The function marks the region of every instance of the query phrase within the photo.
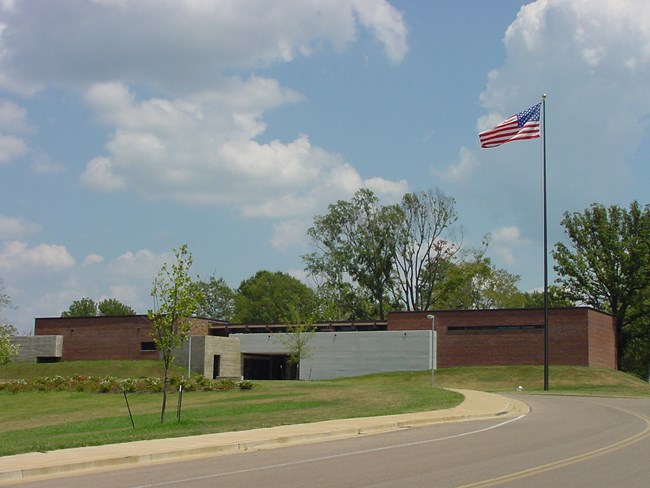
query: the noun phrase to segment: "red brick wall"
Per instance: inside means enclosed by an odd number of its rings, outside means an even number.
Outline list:
[[[616,325],[615,320],[611,316],[590,310],[589,313],[589,346],[590,366],[597,367],[603,367],[612,369],[616,369],[617,365],[617,359],[616,354],[611,354],[612,344],[616,344]]]
[[[571,309],[558,309],[549,311],[549,364],[589,366],[588,335],[588,308],[573,308]],[[543,310],[538,310],[539,323],[543,323]]]
[[[124,317],[81,317],[59,318],[36,318],[35,323],[35,335],[63,335],[63,361],[102,359],[157,359],[159,355],[157,351],[141,351],[141,342],[152,341],[150,333],[151,327],[147,316],[126,316]]]
[[[150,321],[144,314],[135,316],[107,317],[35,318],[35,335],[63,335],[63,351],[62,360],[66,361],[77,360],[115,359],[158,359],[159,355],[158,351],[141,351],[142,342],[152,342]],[[206,334],[208,322],[200,319],[195,319],[196,325],[193,329],[194,334]]]
[[[431,312],[396,312],[388,315],[388,330],[426,330],[431,328],[431,320],[427,319],[428,314],[435,315],[435,328],[437,332],[438,368],[478,365],[542,365],[544,361],[544,329],[510,329],[504,326],[544,326],[544,309],[513,309],[502,310],[435,311]],[[590,309],[582,308],[554,309],[549,311],[549,364],[596,366],[615,368],[615,338],[608,331],[612,330],[613,317]],[[486,326],[503,326],[498,329],[484,330]],[[453,330],[453,327],[462,327],[470,330]]]

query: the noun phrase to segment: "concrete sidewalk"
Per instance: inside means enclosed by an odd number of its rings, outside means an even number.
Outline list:
[[[376,417],[364,417],[267,428],[253,430],[154,440],[59,450],[0,457],[0,483],[4,484],[72,474],[90,470],[102,470],[133,466],[140,463],[151,463],[172,461],[191,456],[212,456],[287,446],[296,444],[346,438],[438,423],[497,417],[507,418],[527,414],[530,408],[521,401],[494,394],[469,390],[454,390],[463,394],[466,400],[460,405],[452,409]]]

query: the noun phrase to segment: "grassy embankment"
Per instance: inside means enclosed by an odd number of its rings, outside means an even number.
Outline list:
[[[177,394],[171,397],[165,424],[159,424],[160,394],[129,394],[128,399],[134,418],[135,430],[131,425],[123,395],[61,392],[0,392],[0,455],[138,440],[191,435],[358,416],[384,415],[405,412],[450,408],[463,401],[461,396],[443,389],[430,387],[430,371],[374,375],[356,378],[309,382],[287,381],[261,381],[250,391],[233,390],[222,392],[186,392],[183,396],[181,422],[176,420]],[[542,367],[495,367],[491,368],[454,368],[436,371],[436,386],[442,387],[514,392],[517,386],[522,385],[525,392],[542,391]],[[551,367],[550,372],[551,393],[650,396],[650,385],[628,375],[614,371],[572,367]],[[134,378],[146,376],[160,376],[162,371],[159,362],[123,361],[97,362],[93,361],[49,364],[16,364],[0,369],[0,378],[24,378],[83,375]],[[180,376],[187,372],[178,368],[173,374]]]

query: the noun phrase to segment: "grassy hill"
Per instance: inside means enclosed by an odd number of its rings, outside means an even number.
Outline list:
[[[632,375],[618,371],[607,369],[590,368],[577,366],[550,366],[549,371],[549,393],[556,394],[568,393],[573,394],[599,395],[650,396],[650,384]],[[437,371],[435,375],[438,386],[471,389],[496,392],[514,392],[520,385],[524,392],[543,392],[543,366],[495,366],[493,367],[476,367],[450,368]]]

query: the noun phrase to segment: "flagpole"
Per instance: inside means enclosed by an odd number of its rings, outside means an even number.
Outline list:
[[[546,111],[545,107],[546,99],[546,94],[542,94],[542,142],[543,176],[543,216],[544,264],[544,287],[543,291],[544,295],[544,391],[548,391],[549,387],[549,356],[548,352],[549,338],[549,319],[548,280],[548,249],[547,212],[547,197],[546,168],[546,124],[545,119]]]

